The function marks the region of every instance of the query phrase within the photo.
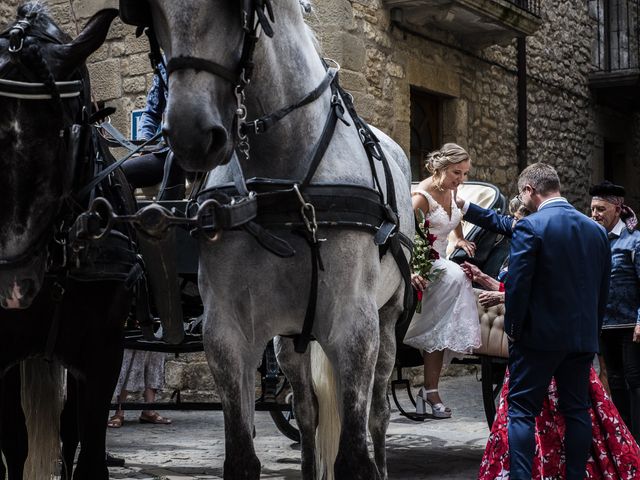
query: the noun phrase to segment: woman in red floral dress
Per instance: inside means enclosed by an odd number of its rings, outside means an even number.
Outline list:
[[[640,480],[640,449],[603,387],[594,369],[591,369],[590,390],[592,405],[591,412],[593,437],[591,452],[584,479],[593,480]],[[558,398],[555,384],[552,380],[541,414],[536,420],[536,453],[534,459],[532,480],[564,480],[564,451],[562,442],[565,428],[563,416],[558,412]],[[507,409],[508,373],[502,389],[497,413],[482,460],[478,480],[505,480],[509,478],[509,452],[507,432]]]

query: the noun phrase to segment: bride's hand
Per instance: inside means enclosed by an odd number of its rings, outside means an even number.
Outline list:
[[[423,291],[427,288],[429,284],[428,280],[423,277],[420,275],[416,274],[412,274],[411,279],[412,286],[417,290]]]
[[[461,239],[456,242],[456,248],[461,248],[466,252],[469,257],[474,257],[475,255],[476,246],[474,242],[471,242],[464,239]]]

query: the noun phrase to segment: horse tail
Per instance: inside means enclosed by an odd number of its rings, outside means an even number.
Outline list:
[[[316,435],[316,466],[317,478],[328,480],[334,480],[334,466],[338,451],[341,428],[339,405],[337,398],[337,388],[334,370],[329,359],[324,352],[318,342],[312,342],[310,346],[312,379],[314,389],[318,402],[318,423]]]
[[[22,405],[27,425],[29,453],[25,464],[24,475],[25,480],[48,480],[54,478],[61,452],[60,445],[60,417],[64,401],[64,369],[59,363],[46,361],[42,359],[29,359],[21,362],[21,385]]]

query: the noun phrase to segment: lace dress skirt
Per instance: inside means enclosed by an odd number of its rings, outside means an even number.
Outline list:
[[[427,287],[423,295],[421,313],[415,314],[404,338],[404,343],[425,352],[432,352],[444,349],[448,354],[444,359],[470,353],[481,345],[480,327],[476,299],[471,283],[458,264],[442,258],[434,261],[434,269],[443,269],[441,276]]]

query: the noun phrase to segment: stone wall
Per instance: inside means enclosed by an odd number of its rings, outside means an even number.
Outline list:
[[[344,86],[354,94],[356,106],[366,119],[391,135],[408,153],[410,141],[410,88],[417,88],[443,97],[442,142],[453,141],[467,147],[473,158],[472,178],[495,183],[510,194],[515,193],[517,132],[516,59],[515,40],[507,45],[479,49],[460,43],[450,32],[424,28],[416,35],[401,31],[392,25],[388,11],[382,7],[382,0],[324,0],[315,2],[315,11],[309,18],[326,56],[334,59],[342,66],[341,77]],[[527,39],[528,89],[528,162],[545,161],[558,167],[567,197],[581,208],[587,207],[586,191],[589,183],[602,179],[603,139],[615,137],[625,144],[624,179],[638,179],[639,172],[635,153],[640,131],[634,116],[600,108],[594,102],[588,87],[588,75],[592,68],[592,53],[597,31],[587,6],[568,0],[542,0],[542,23],[540,31]],[[145,94],[152,80],[146,37],[135,38],[133,28],[115,20],[105,45],[89,59],[95,99],[118,108],[112,120],[117,127],[128,133],[130,111],[144,106]],[[48,0],[53,15],[69,33],[76,32],[87,20],[89,1]],[[17,0],[5,0],[0,8],[0,20],[10,18]],[[640,187],[629,186],[631,204],[640,204]]]
[[[447,32],[424,28],[415,34],[400,31],[392,25],[388,11],[382,8],[381,0],[327,0],[316,4],[316,14],[312,21],[326,54],[341,63],[343,84],[355,94],[357,105],[367,119],[389,133],[407,150],[409,145],[410,88],[415,87],[444,96],[443,129],[442,142],[453,141],[467,147],[473,158],[472,178],[496,183],[508,193],[514,193],[517,174],[517,83],[515,39],[509,45],[475,49],[461,44]],[[538,32],[527,39],[528,89],[528,162],[543,161],[556,165],[563,182],[565,194],[583,210],[588,204],[586,192],[591,182],[600,180],[602,174],[597,165],[603,159],[597,145],[602,143],[604,121],[597,121],[599,110],[594,104],[588,85],[588,74],[592,70],[591,51],[596,31],[586,6],[569,1],[542,1],[542,26]],[[637,128],[629,128],[630,118],[622,114],[627,124],[623,130],[630,139],[628,149],[631,153],[640,133]],[[627,170],[637,171],[637,165],[630,163]]]

